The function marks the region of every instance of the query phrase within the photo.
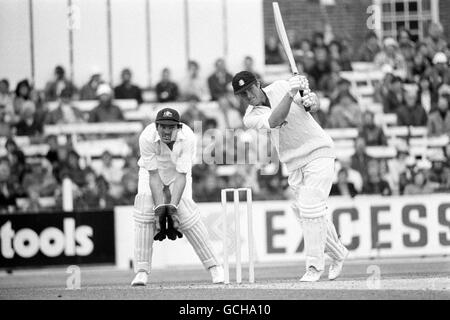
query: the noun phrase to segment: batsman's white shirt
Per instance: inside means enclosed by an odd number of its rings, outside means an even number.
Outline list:
[[[319,158],[335,158],[334,144],[331,138],[320,126],[308,112],[302,107],[293,102],[285,122],[281,126],[274,128],[270,128],[268,120],[272,112],[273,108],[277,107],[290,88],[288,82],[283,80],[279,80],[262,89],[266,94],[269,100],[271,107],[267,106],[249,106],[244,117],[244,124],[247,128],[260,129],[267,129],[271,131],[271,141],[276,148],[281,162],[285,163],[288,171],[290,173],[312,161]]]
[[[153,170],[157,170],[164,185],[171,186],[175,178],[177,172],[186,174],[186,186],[182,197],[192,197],[192,177],[191,173],[196,149],[196,139],[194,134],[188,126],[183,124],[181,129],[178,130],[172,150],[166,144],[162,142],[156,128],[156,124],[152,123],[145,128],[139,138],[140,156],[138,163],[140,168],[139,173],[138,193],[144,193],[151,194],[149,183],[149,171]]]

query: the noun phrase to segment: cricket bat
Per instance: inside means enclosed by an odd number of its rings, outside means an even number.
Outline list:
[[[283,21],[279,7],[278,2],[273,2],[273,6],[276,29],[278,34],[279,39],[286,54],[289,62],[292,73],[295,75],[299,74],[294,58],[284,25]]]
[[[277,33],[283,48],[288,59],[290,65],[291,71],[295,76],[299,74],[294,58],[284,25],[279,6],[277,2],[272,2],[273,6],[275,22]],[[299,95],[303,96],[303,90],[301,90]]]

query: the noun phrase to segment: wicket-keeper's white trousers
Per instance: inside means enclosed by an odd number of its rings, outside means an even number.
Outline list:
[[[325,252],[334,260],[340,260],[345,258],[345,249],[338,237],[334,226],[331,221],[327,216],[327,204],[326,202],[330,192],[334,175],[334,158],[317,158],[304,166],[290,173],[288,179],[288,183],[293,190],[295,195],[295,199],[292,206],[295,213],[301,224],[303,233],[305,247],[306,261],[306,269],[313,266],[320,271],[324,270],[325,258]]]
[[[135,238],[134,253],[135,261],[134,266],[135,272],[142,271],[150,272],[151,266],[153,239],[155,232],[155,216],[153,210],[154,205],[149,183],[149,172],[143,168],[139,169],[138,193],[135,199],[134,211],[135,227]],[[197,205],[192,198],[192,179],[190,175],[187,176],[186,186],[180,202],[177,213],[180,229],[192,246],[206,269],[219,264],[209,239],[207,230],[201,219],[200,213]],[[171,195],[173,191],[173,182],[168,185]],[[183,241],[184,239],[174,240],[177,241]],[[167,239],[163,241],[171,241]]]

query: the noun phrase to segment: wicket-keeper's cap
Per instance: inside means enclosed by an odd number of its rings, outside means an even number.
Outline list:
[[[257,81],[257,80],[254,74],[248,71],[241,71],[234,76],[232,80],[232,84],[233,88],[235,94],[237,94],[244,91],[250,86]]]
[[[179,113],[175,110],[170,108],[162,108],[157,114],[156,118],[155,123],[160,124],[170,125],[179,124],[180,122],[180,117]]]

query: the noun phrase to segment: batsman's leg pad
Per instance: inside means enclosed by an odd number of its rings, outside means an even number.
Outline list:
[[[207,269],[213,266],[219,265],[218,260],[210,242],[208,233],[206,228],[200,217],[200,213],[198,208],[192,199],[182,199],[180,203],[178,212],[179,214],[180,229],[192,246],[206,270]]]
[[[327,225],[327,233],[325,251],[330,257],[331,259],[336,260],[342,260],[345,258],[346,252],[347,251],[345,247],[340,240],[337,234],[334,224],[328,219],[326,219]]]
[[[297,201],[293,207],[296,207],[300,213],[300,221],[302,226],[305,244],[306,262],[306,269],[313,265],[319,271],[324,271],[325,261],[325,246],[327,234],[326,207],[325,196],[321,190],[313,188],[301,187],[297,196]]]
[[[152,209],[153,201],[150,194],[136,194],[133,212],[133,216],[135,221],[134,264],[134,270],[136,273],[140,271],[150,272],[151,266],[152,250],[153,240],[155,229],[155,217]]]

